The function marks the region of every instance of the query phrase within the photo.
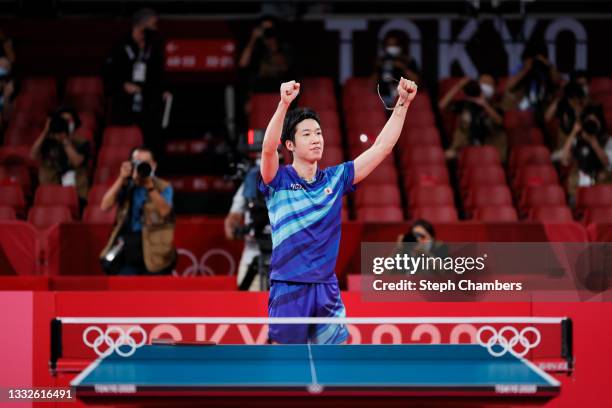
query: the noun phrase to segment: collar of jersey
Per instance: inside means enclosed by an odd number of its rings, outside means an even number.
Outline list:
[[[292,165],[288,165],[288,170],[306,187],[313,187],[319,184],[322,179],[322,176],[323,172],[317,165],[317,170],[315,176],[315,180],[311,183],[310,183],[301,177],[299,175],[295,169]]]

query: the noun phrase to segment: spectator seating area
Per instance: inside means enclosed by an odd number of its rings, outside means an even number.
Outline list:
[[[372,173],[344,203],[343,218],[367,222],[396,222],[424,217],[436,223],[469,220],[493,222],[516,222],[522,220],[549,222],[580,221],[586,223],[612,221],[612,184],[579,189],[576,208],[570,209],[557,169],[551,162],[549,149],[545,146],[542,129],[538,128],[531,112],[506,111],[505,124],[508,136],[509,158],[504,164],[495,148],[488,146],[469,147],[462,150],[455,167],[448,164],[444,156],[443,135],[451,135],[456,118],[437,112],[432,103],[433,97],[423,86],[410,109],[395,152]],[[100,211],[99,204],[109,183],[117,176],[121,162],[127,159],[131,150],[144,142],[139,127],[105,127],[105,107],[102,82],[99,77],[72,77],[61,84],[52,78],[31,78],[23,81],[0,151],[0,220],[26,219],[42,230],[56,223],[82,219],[88,222],[112,223],[115,214]],[[297,105],[312,107],[320,114],[325,142],[325,150],[321,166],[327,167],[355,157],[371,145],[388,118],[370,78],[350,78],[339,90],[331,78],[306,78],[301,81],[303,91]],[[47,114],[61,104],[77,108],[83,124],[77,134],[91,142],[93,159],[90,163],[91,188],[86,207],[80,211],[76,193],[72,187],[36,186],[37,163],[30,158],[30,147],[44,128]],[[278,94],[253,94],[251,101],[250,128],[265,128],[278,101]],[[612,117],[612,79],[594,77],[591,85],[593,97],[605,104],[607,117]],[[458,78],[449,78],[439,82],[439,92],[444,93]]]

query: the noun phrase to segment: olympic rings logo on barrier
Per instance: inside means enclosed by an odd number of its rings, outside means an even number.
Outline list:
[[[172,274],[175,276],[189,276],[206,275],[211,276],[220,274],[215,272],[207,263],[210,258],[214,256],[220,256],[226,259],[228,266],[228,271],[227,275],[234,275],[236,271],[236,262],[230,253],[224,249],[214,248],[207,251],[203,254],[199,262],[198,262],[197,258],[191,251],[182,248],[178,248],[177,251],[178,256],[184,255],[191,261],[192,265],[186,268],[181,272],[175,269]]]
[[[525,327],[520,332],[515,327],[509,326],[505,326],[498,331],[498,330],[491,326],[482,326],[477,333],[477,340],[480,345],[487,348],[488,351],[492,356],[499,357],[510,351],[514,354],[520,357],[524,357],[528,352],[538,346],[541,340],[541,334],[535,327]],[[486,332],[491,332],[491,337],[485,342],[481,336]],[[533,342],[525,335],[531,332],[534,336]],[[519,343],[523,350],[519,352],[514,349]],[[501,350],[495,352],[494,347],[496,345],[501,347]],[[506,332],[513,335],[509,339],[505,337]]]
[[[106,357],[114,352],[123,357],[128,357],[134,354],[137,348],[142,347],[147,341],[147,333],[142,327],[138,326],[130,327],[126,332],[123,328],[116,326],[110,326],[104,331],[100,328],[96,326],[91,326],[83,331],[83,340],[84,344],[93,349],[99,357]],[[142,338],[138,343],[132,335],[136,333],[140,334]],[[89,341],[90,333],[95,332],[97,336],[93,341]],[[100,348],[104,343],[107,347],[105,351]],[[121,349],[122,346],[129,347],[127,351]]]

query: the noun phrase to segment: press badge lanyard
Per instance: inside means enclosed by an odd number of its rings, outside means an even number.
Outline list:
[[[132,81],[138,83],[144,83],[146,80],[146,73],[147,67],[145,61],[149,59],[150,55],[150,47],[146,48],[147,51],[139,50],[138,59],[130,46],[126,44],[125,49],[129,59],[133,61]]]

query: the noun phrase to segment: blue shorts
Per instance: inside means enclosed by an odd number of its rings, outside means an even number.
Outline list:
[[[340,296],[340,291],[337,283],[308,283],[277,281],[272,281],[270,291],[268,307],[269,317],[346,317],[346,312]],[[348,337],[348,331],[345,325],[328,325],[324,324],[312,325],[269,325],[269,341],[284,344],[339,344],[345,342]]]

